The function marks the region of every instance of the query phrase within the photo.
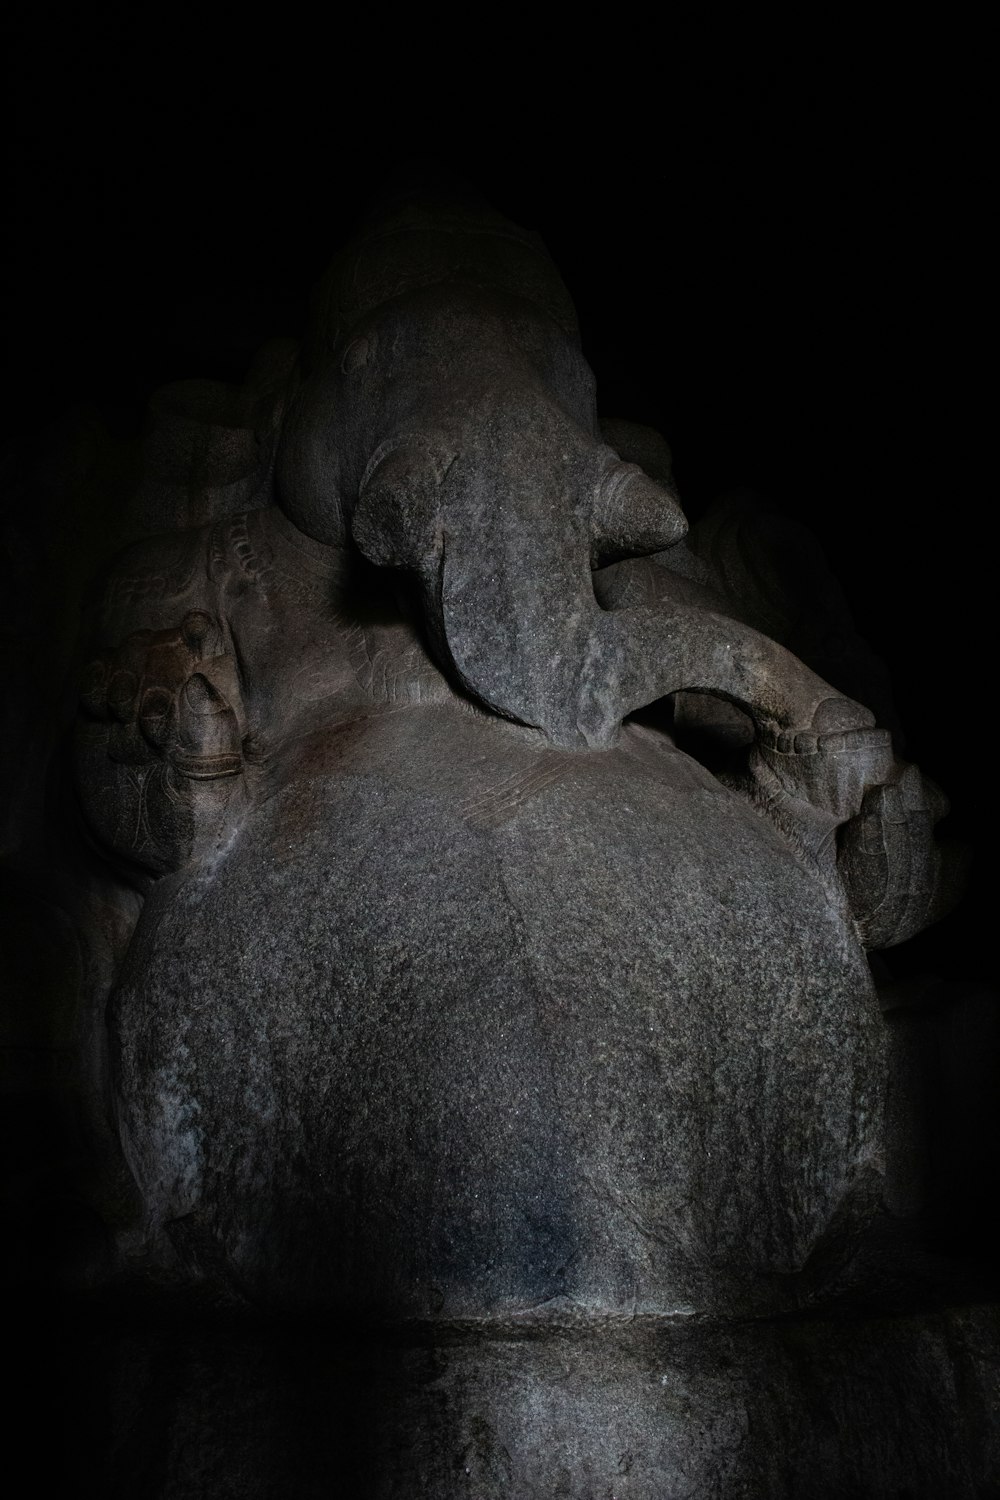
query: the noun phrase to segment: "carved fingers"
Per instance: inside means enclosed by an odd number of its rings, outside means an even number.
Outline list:
[[[895,764],[890,731],[867,724],[842,727],[823,725],[824,718],[835,721],[839,706],[851,700],[827,699],[821,703],[816,716],[823,728],[769,735],[757,744],[750,759],[750,772],[763,787],[778,786],[790,805],[800,801],[825,817],[832,827],[858,816],[870,791],[890,779]]]
[[[233,790],[243,768],[242,742],[245,732],[236,662],[226,651],[219,622],[204,611],[190,611],[176,629],[132,632],[117,649],[102,653],[83,672],[76,740],[78,785],[91,831],[114,853],[158,874],[205,855],[217,842],[229,817]]]
[[[859,813],[839,830],[837,868],[865,947],[883,948],[899,944],[946,913],[962,894],[964,856],[953,847],[937,843],[935,825],[947,810],[947,801],[935,785],[923,777],[915,766],[898,764],[893,779],[865,791]]]

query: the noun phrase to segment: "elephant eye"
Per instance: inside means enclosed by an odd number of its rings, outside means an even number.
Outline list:
[[[358,373],[369,364],[375,351],[376,341],[374,335],[361,335],[352,340],[345,350],[341,360],[341,369],[343,373],[348,375]]]

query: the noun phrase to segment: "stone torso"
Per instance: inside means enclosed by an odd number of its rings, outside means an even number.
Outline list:
[[[539,733],[492,718],[453,693],[406,622],[388,613],[346,623],[335,551],[301,539],[276,513],[261,513],[190,541],[208,552],[212,594],[164,589],[149,627],[198,607],[226,617],[229,650],[243,663],[247,810],[238,830],[198,863],[158,880],[149,896],[112,1004],[123,1145],[147,1207],[128,1249],[184,1277],[214,1277],[251,1296],[384,1316],[496,1321],[687,1315],[769,1299],[774,1280],[799,1270],[877,1153],[881,1062],[873,993],[863,955],[842,909],[767,821],[653,728],[627,724],[615,749],[583,753],[552,748]]]

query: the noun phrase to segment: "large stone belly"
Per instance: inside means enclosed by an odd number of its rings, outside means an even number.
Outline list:
[[[864,956],[825,892],[760,817],[683,755],[633,730],[607,754],[558,754],[469,717],[429,735],[440,717],[415,715],[292,777],[267,800],[214,870],[161,889],[149,904],[113,1009],[120,1110],[127,1152],[148,1206],[148,1242],[196,1274],[222,1275],[257,1296],[397,1316],[506,1319],[559,1314],[682,1313],[737,1302],[758,1282],[798,1269],[879,1147],[880,1030]]]

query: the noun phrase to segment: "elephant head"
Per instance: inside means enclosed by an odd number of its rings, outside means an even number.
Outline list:
[[[280,504],[299,529],[328,544],[353,543],[374,564],[403,570],[415,580],[429,638],[445,670],[471,695],[505,717],[540,728],[558,745],[609,744],[629,707],[620,691],[627,668],[594,592],[592,572],[602,562],[663,550],[685,535],[686,522],[674,495],[602,443],[597,427],[594,380],[580,347],[572,305],[540,242],[488,213],[409,211],[347,248],[320,289],[297,392],[287,418],[276,472]]]

